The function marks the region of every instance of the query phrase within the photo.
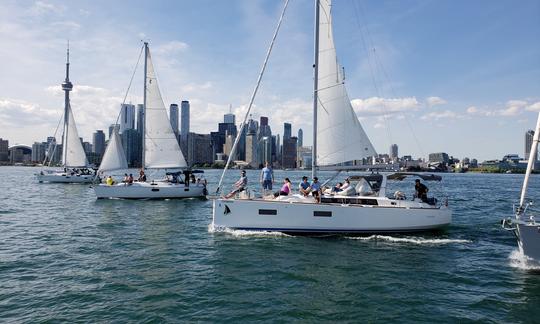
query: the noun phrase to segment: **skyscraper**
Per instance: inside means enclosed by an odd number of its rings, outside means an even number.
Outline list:
[[[122,144],[129,167],[139,167],[141,164],[141,147],[142,149],[141,138],[138,132],[134,129],[127,129],[121,134]]]
[[[0,162],[6,162],[10,159],[8,159],[9,153],[9,144],[8,140],[3,140],[1,137],[0,139]]]
[[[271,137],[272,134],[270,125],[268,123],[268,117],[265,117],[261,116],[260,119],[260,125],[258,134],[258,138],[259,140],[263,138],[264,137]]]
[[[230,123],[235,124],[235,115],[231,113],[229,113],[224,115],[224,123]]]
[[[303,130],[300,128],[298,131],[298,147],[303,147]]]
[[[130,129],[135,129],[135,106],[131,104],[121,104],[120,128],[120,133],[123,133],[125,130]]]
[[[143,125],[144,111],[144,105],[142,104],[138,104],[137,107],[137,126],[136,128],[140,135],[141,134],[142,134]]]
[[[103,130],[97,130],[93,135],[93,152],[100,155],[103,155],[105,148],[105,136]]]
[[[189,101],[182,101],[181,104],[181,127],[180,132],[181,136],[186,136],[189,134],[190,130],[190,105]]]
[[[109,127],[109,139],[110,139],[114,128],[115,129],[120,130],[120,125],[118,124],[111,124]]]
[[[285,168],[296,168],[297,150],[297,137],[290,137],[288,138],[284,138],[283,141],[282,163],[282,167]]]
[[[529,159],[531,147],[533,142],[534,132],[533,130],[528,130],[525,134],[525,154],[525,159]]]
[[[390,147],[390,158],[394,159],[399,157],[398,152],[398,145],[396,144],[392,144]]]
[[[169,117],[171,126],[176,136],[178,135],[178,131],[179,131],[178,127],[179,125],[178,121],[179,117],[178,105],[176,104],[171,104],[170,107],[170,112]]]
[[[290,123],[284,123],[283,143],[284,144],[285,144],[285,140],[290,139],[292,135],[291,128],[292,128]]]

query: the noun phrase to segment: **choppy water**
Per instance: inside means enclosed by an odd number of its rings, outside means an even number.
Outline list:
[[[238,231],[214,233],[208,229],[211,219],[211,201],[146,201],[96,200],[92,189],[87,185],[36,184],[32,176],[36,168],[0,167],[0,320],[21,322],[64,321],[70,322],[185,321],[232,322],[272,321],[427,322],[540,322],[540,274],[519,257],[513,235],[500,229],[499,220],[511,214],[512,203],[517,199],[522,179],[521,175],[451,174],[443,176],[454,213],[454,223],[445,232],[437,234],[317,238],[289,236],[277,233],[261,234]],[[530,195],[540,198],[540,177],[534,176]],[[276,176],[298,179],[302,172],[277,172]],[[220,174],[216,169],[206,173],[211,183],[215,184]],[[229,184],[237,178],[237,170],[226,177]],[[258,175],[251,170],[247,176],[252,180]],[[408,183],[400,186],[409,191]]]

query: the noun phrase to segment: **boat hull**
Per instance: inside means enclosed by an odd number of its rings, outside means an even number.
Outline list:
[[[257,200],[239,200],[217,199],[213,203],[213,222],[214,228],[227,228],[244,230],[267,231],[276,231],[288,233],[366,233],[430,231],[443,228],[451,223],[452,217],[451,211],[446,207],[412,208],[335,204],[298,203]]]
[[[193,198],[198,198],[205,199],[206,195],[206,189],[204,185],[200,184],[193,184],[187,187],[183,184],[176,184],[165,182],[136,182],[132,184],[125,184],[123,183],[110,186],[111,185],[101,184],[94,186],[95,193],[98,199],[114,198],[125,199],[170,199]]]
[[[530,258],[535,260],[536,262],[540,262],[540,224],[524,224],[518,223],[516,225],[518,237],[518,244],[520,248],[524,255]]]
[[[81,175],[77,174],[73,175],[56,173],[58,174],[52,174],[36,174],[37,181],[41,183],[43,182],[54,183],[82,183],[80,184],[92,183],[94,179],[94,175]]]

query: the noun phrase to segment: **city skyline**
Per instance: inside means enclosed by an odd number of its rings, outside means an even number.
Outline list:
[[[239,124],[283,2],[264,2],[235,1],[228,4],[209,2],[160,2],[155,10],[138,1],[127,10],[124,2],[69,3],[60,1],[15,2],[7,1],[0,4],[0,33],[9,46],[0,51],[8,77],[0,81],[4,91],[0,99],[1,137],[9,139],[11,144],[19,143],[28,145],[52,135],[62,112],[62,87],[66,37],[71,43],[72,109],[82,137],[89,141],[96,129],[106,130],[115,120],[139,51],[140,39],[149,39],[166,104],[178,103],[181,97],[191,101],[191,131],[208,134],[213,129],[231,105]],[[539,2],[525,1],[518,3],[480,1],[466,5],[467,11],[460,10],[464,3],[412,1],[405,3],[381,3],[370,1],[354,4],[336,1],[334,8],[336,41],[338,58],[345,67],[347,88],[359,118],[378,153],[385,153],[393,142],[406,154],[426,158],[429,152],[444,151],[458,157],[476,157],[480,160],[495,159],[509,153],[523,154],[523,133],[534,126],[535,112],[540,110],[538,73],[540,46],[535,40],[539,37]],[[291,2],[254,109],[254,117],[271,115],[278,130],[284,121],[304,130],[304,146],[311,144],[312,1]],[[140,69],[126,102],[141,103],[142,97]],[[189,12],[171,29],[172,17],[183,11]],[[200,26],[196,32],[189,26]],[[242,62],[234,61],[239,54]],[[102,17],[98,12],[110,12]]]

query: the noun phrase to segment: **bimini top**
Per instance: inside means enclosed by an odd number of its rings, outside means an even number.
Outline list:
[[[387,179],[400,181],[405,179],[406,177],[411,176],[421,178],[422,180],[429,181],[441,181],[442,177],[437,175],[431,174],[410,173],[406,172],[401,172],[393,174],[387,176]]]

